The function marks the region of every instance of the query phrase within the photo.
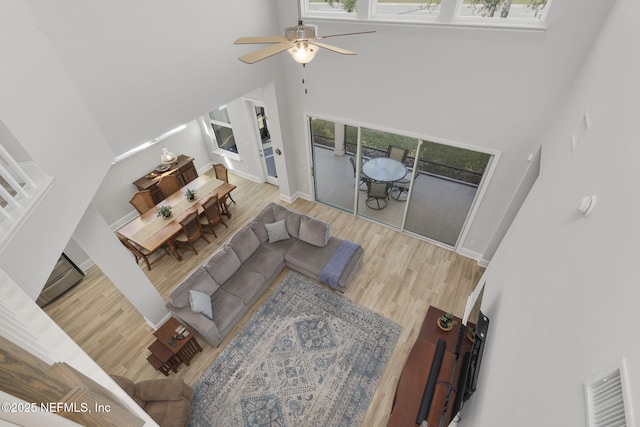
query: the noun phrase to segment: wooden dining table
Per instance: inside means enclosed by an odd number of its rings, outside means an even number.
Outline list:
[[[203,213],[202,203],[212,195],[217,194],[220,202],[223,214],[230,218],[231,214],[226,203],[227,196],[237,186],[203,174],[163,200],[152,209],[140,215],[117,230],[118,234],[132,241],[148,251],[153,252],[159,249],[166,244],[170,247],[174,255],[179,260],[183,259],[178,252],[174,241],[175,237],[183,230],[179,222],[195,209]],[[163,206],[170,206],[173,214],[168,218],[158,216],[156,210]],[[187,189],[196,190],[196,196],[194,200],[187,200],[184,195]]]

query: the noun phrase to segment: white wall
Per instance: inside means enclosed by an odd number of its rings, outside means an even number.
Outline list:
[[[160,158],[163,146],[177,155],[183,154],[193,158],[196,169],[201,170],[206,169],[211,163],[211,157],[207,145],[197,121],[193,120],[185,124],[186,128],[129,157],[122,160],[111,166],[107,175],[97,191],[93,202],[108,223],[113,224],[135,211],[129,200],[138,189],[132,182],[155,170],[161,163]],[[141,144],[146,141],[140,141]]]
[[[83,0],[24,0],[39,21],[41,32],[48,38],[115,152],[121,153],[191,120],[272,80],[276,64],[268,62],[251,67],[236,59],[256,46],[234,46],[233,41],[242,35],[282,34],[275,20],[275,0],[258,1],[250,0],[195,0],[184,2],[169,0],[119,0],[89,3]]]
[[[590,56],[564,104],[554,115],[554,119],[544,136],[541,174],[485,274],[486,284],[483,307],[491,322],[478,391],[465,408],[466,425],[477,427],[505,425],[530,426],[586,426],[583,383],[625,357],[627,361],[636,422],[640,421],[640,346],[635,327],[640,321],[638,264],[640,249],[637,224],[640,217],[640,173],[638,168],[640,124],[640,59],[636,53],[640,30],[635,19],[640,13],[640,3],[633,0],[618,0]],[[576,151],[572,153],[570,136],[587,109],[593,125]],[[575,210],[582,196],[597,194],[597,204],[591,216],[583,217]]]
[[[0,256],[0,267],[35,300],[104,176],[114,155],[75,87],[51,46],[39,30],[37,22],[22,2],[1,2],[0,7],[0,48],[4,65],[0,69],[0,118],[10,132],[46,174],[54,178],[54,185]]]
[[[309,93],[304,95],[301,67],[290,59],[283,67],[290,89],[285,103],[291,128],[289,151],[290,165],[295,165],[297,191],[311,193],[305,123],[301,120],[304,112],[330,117],[430,138],[437,138],[482,149],[500,151],[503,155],[462,248],[482,255],[489,246],[527,169],[527,155],[536,151],[555,105],[560,101],[604,20],[611,3],[594,0],[564,0],[553,2],[549,15],[549,30],[542,32],[444,26],[421,26],[325,21],[306,19],[306,23],[319,24],[319,34],[332,34],[375,29],[375,34],[331,38],[329,43],[358,52],[355,58],[321,50],[303,72]],[[279,0],[281,22],[295,22],[295,9],[287,7],[289,0]]]

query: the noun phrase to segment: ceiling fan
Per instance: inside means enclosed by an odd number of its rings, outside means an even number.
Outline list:
[[[322,39],[331,37],[371,33],[376,31],[369,31],[319,36],[317,34],[317,25],[304,25],[302,19],[300,1],[297,0],[298,6],[298,25],[285,28],[285,36],[247,37],[241,37],[235,40],[234,44],[262,44],[271,43],[271,45],[248,54],[238,57],[243,62],[252,64],[286,50],[290,53],[294,60],[304,65],[313,59],[319,48],[323,48],[338,53],[346,55],[354,55],[357,53],[344,49],[316,41]]]

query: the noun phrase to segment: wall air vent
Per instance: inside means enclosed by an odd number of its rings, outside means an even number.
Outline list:
[[[600,375],[585,384],[587,404],[588,427],[635,427],[632,419],[631,400],[628,383],[628,377],[626,371],[626,364],[623,358],[619,364],[606,373]]]

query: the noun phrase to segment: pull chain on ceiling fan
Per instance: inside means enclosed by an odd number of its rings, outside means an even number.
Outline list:
[[[317,35],[317,25],[304,25],[302,20],[301,9],[299,0],[295,0],[298,2],[298,25],[285,28],[285,36],[247,37],[241,37],[235,40],[234,44],[263,44],[270,43],[271,45],[248,54],[238,57],[243,62],[252,64],[286,50],[289,52],[295,61],[303,65],[311,61],[315,56],[320,47],[344,55],[354,55],[357,53],[341,48],[316,41],[331,37],[372,33],[376,31],[369,31],[320,36]]]

